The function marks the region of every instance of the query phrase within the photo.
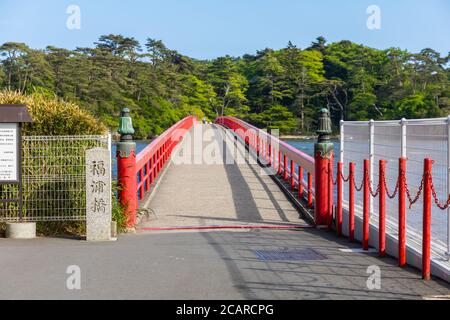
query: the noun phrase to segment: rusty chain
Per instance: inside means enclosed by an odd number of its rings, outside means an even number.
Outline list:
[[[410,209],[416,204],[421,197],[425,183],[426,176],[430,176],[431,182],[432,196],[437,207],[442,210],[447,210],[450,206],[450,193],[445,203],[441,202],[438,197],[433,181],[433,176],[429,173],[425,173],[422,177],[420,185],[417,192],[413,198],[407,180],[405,172],[401,172],[398,177],[394,191],[391,193],[388,188],[386,179],[384,173],[381,179],[385,189],[387,195],[390,199],[394,199],[398,194],[401,180],[404,184],[407,197],[409,204]],[[353,181],[356,191],[361,192],[364,186],[364,177],[360,185],[361,186],[357,187],[355,179],[355,174],[352,178],[350,174],[346,178],[341,171],[340,178],[345,182],[349,182],[351,177]],[[372,186],[373,182],[369,180],[369,191],[371,196],[375,198],[379,196],[381,188],[381,184],[378,184],[375,192]],[[334,172],[331,177],[333,185],[337,185],[338,176],[334,181]],[[365,174],[368,174],[367,170]]]
[[[434,201],[438,208],[442,210],[446,210],[449,208],[450,204],[450,194],[445,204],[441,203],[438,198],[437,193],[434,186],[433,181],[432,175],[430,175],[431,183],[432,195],[434,199]]]
[[[364,183],[364,177],[361,183],[361,186],[358,188],[356,184],[355,177],[355,175],[353,175],[353,183],[357,192],[359,192],[363,189]]]
[[[407,181],[406,176],[403,172],[402,178],[405,185],[406,193],[408,198],[409,204],[410,202],[409,208],[411,209],[414,204],[419,200],[423,190],[424,182],[424,176],[422,176],[421,184],[420,185],[417,193],[413,200],[412,198]]]
[[[349,182],[350,180],[350,175],[346,176],[348,177],[346,179],[344,175],[341,171],[341,177],[344,182]]]

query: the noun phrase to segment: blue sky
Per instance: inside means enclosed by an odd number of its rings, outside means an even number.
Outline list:
[[[307,47],[317,36],[322,35],[331,42],[346,39],[381,49],[394,46],[416,52],[428,46],[444,54],[450,52],[450,0],[444,0],[275,0],[91,0],[0,0],[0,44],[9,41],[24,42],[34,48],[44,48],[51,45],[73,49],[77,47],[90,46],[100,35],[112,33],[135,37],[143,43],[147,37],[162,39],[168,47],[196,58],[212,58],[226,54],[238,56],[268,47],[283,48],[289,40],[300,47]],[[368,15],[365,11],[370,4],[380,6],[382,22],[381,30],[369,30],[366,26]],[[69,30],[66,26],[67,17],[66,8],[72,4],[81,7],[81,30]]]

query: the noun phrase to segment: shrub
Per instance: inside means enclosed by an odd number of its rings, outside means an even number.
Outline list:
[[[105,134],[107,130],[106,126],[101,122],[95,118],[88,112],[82,109],[74,103],[67,102],[57,97],[50,97],[37,93],[28,96],[12,91],[0,91],[0,104],[25,104],[28,108],[33,120],[33,124],[25,124],[23,130],[23,135],[48,135],[52,136],[59,135],[90,135]]]
[[[45,135],[49,136],[72,135],[101,135],[106,133],[107,129],[105,125],[88,112],[74,104],[52,96],[48,94],[36,93],[28,96],[12,91],[0,91],[0,104],[26,104],[33,120],[33,123],[24,125],[23,132],[24,135]],[[24,208],[26,211],[26,199],[30,197],[36,198],[41,197],[45,192],[49,192],[53,195],[58,192],[65,192],[57,199],[64,199],[65,204],[58,204],[54,198],[50,196],[46,207],[50,208],[81,207],[78,205],[66,205],[66,202],[84,202],[84,196],[77,193],[70,192],[70,187],[60,184],[64,182],[49,182],[44,184],[36,183],[24,189],[24,199],[25,203]],[[37,225],[39,235],[74,235],[79,236],[85,234],[86,226],[84,221],[60,221],[56,222],[39,222]],[[123,230],[123,227],[125,219],[123,211],[114,194],[112,199],[113,205],[113,219],[118,222],[119,230]],[[58,167],[59,158],[54,156],[49,149],[48,153],[45,157],[45,163],[49,166],[44,166],[41,170]],[[69,168],[59,167],[62,168],[52,174],[65,172]],[[0,234],[1,234],[5,224],[0,224]],[[27,159],[33,162],[34,156],[28,156]],[[34,166],[28,165],[28,170]],[[71,172],[71,174],[77,174],[77,172]],[[33,150],[29,150],[26,152],[33,152]],[[43,150],[40,150],[42,156]],[[86,148],[90,147],[86,144]]]

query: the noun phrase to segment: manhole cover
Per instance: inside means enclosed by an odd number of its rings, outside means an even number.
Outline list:
[[[255,250],[254,252],[257,258],[264,261],[274,261],[278,260],[297,261],[309,261],[324,260],[328,258],[326,256],[312,249],[305,249],[303,250]]]

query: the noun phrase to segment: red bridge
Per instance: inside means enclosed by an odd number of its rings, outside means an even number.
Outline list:
[[[449,264],[445,260],[434,262],[430,235],[432,205],[437,204],[443,211],[449,207],[450,200],[440,201],[433,187],[432,159],[420,159],[423,163],[422,180],[416,194],[408,188],[406,171],[407,159],[403,157],[399,159],[397,176],[391,178],[397,182],[394,190],[389,190],[386,181],[386,161],[382,160],[378,162],[379,181],[372,181],[371,170],[374,164],[369,158],[362,163],[350,163],[346,168],[342,162],[335,163],[333,144],[330,139],[331,123],[328,113],[324,110],[319,121],[319,139],[316,144],[314,158],[296,149],[270,134],[234,117],[223,117],[216,119],[215,124],[199,123],[195,117],[188,117],[177,123],[156,139],[145,149],[136,155],[131,136],[133,132],[128,112],[123,113],[121,124],[122,141],[118,145],[118,170],[121,189],[120,200],[126,209],[129,227],[143,233],[155,232],[218,231],[262,231],[289,234],[294,233],[300,243],[320,256],[320,240],[335,248],[335,252],[323,255],[351,261],[357,256],[368,265],[387,266],[397,259],[399,277],[406,278],[405,283],[419,279],[407,264],[420,270],[423,279],[428,280],[432,274],[449,282]],[[406,205],[417,205],[422,198],[423,226],[420,250],[408,245],[406,238]],[[398,229],[393,235],[386,231],[386,197],[396,200],[399,218]],[[355,213],[355,195],[358,191],[362,192],[364,199],[360,215]],[[378,202],[377,219],[372,218],[371,204],[374,200]],[[362,180],[356,182],[356,173],[359,169]],[[344,192],[348,192],[348,201],[343,201]],[[364,275],[366,269],[352,271]],[[289,250],[284,248],[283,254],[289,256]],[[356,266],[350,263],[349,270]]]

